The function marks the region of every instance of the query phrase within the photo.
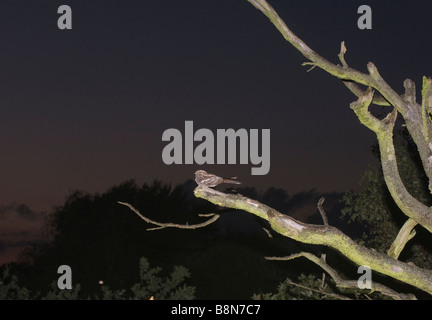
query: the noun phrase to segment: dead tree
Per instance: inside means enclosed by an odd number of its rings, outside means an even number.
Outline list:
[[[429,181],[428,187],[432,194],[432,122],[429,116],[432,111],[432,78],[423,77],[421,103],[416,102],[415,83],[407,78],[404,83],[405,93],[400,95],[393,90],[380,75],[375,65],[369,61],[367,65],[368,74],[350,68],[345,59],[346,47],[342,41],[338,57],[341,64],[333,64],[315,52],[289,29],[274,9],[266,0],[247,0],[256,8],[269,18],[285,39],[297,49],[308,61],[302,64],[320,68],[343,81],[346,86],[358,99],[349,105],[361,123],[377,135],[384,178],[389,191],[395,202],[406,216],[406,220],[386,255],[358,244],[341,231],[327,223],[321,201],[318,207],[324,219],[324,225],[306,224],[281,213],[261,203],[238,194],[226,194],[204,185],[199,185],[194,191],[195,196],[222,207],[244,210],[269,222],[273,230],[286,237],[308,244],[323,245],[334,249],[357,265],[366,265],[375,271],[416,287],[432,295],[432,271],[418,267],[413,264],[397,260],[406,243],[416,234],[414,228],[418,225],[432,233],[432,209],[416,199],[408,192],[399,175],[393,139],[393,132],[397,114],[401,115],[408,130],[417,147],[425,173]],[[357,281],[344,279],[326,263],[325,257],[318,257],[306,251],[287,257],[270,259],[289,259],[304,257],[317,264],[333,278],[338,287],[357,287]],[[411,299],[416,298],[411,294],[403,294],[376,282],[372,282],[372,290],[378,291],[395,299]],[[381,120],[370,113],[368,108],[372,104],[390,107],[387,116]],[[141,216],[145,220],[158,226],[157,228],[174,227],[196,228],[204,226],[216,220],[218,216],[216,215],[205,223],[193,226],[157,223]],[[139,212],[129,204],[123,203],[139,214]]]

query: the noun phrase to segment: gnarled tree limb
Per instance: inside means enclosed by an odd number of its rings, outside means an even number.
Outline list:
[[[411,99],[409,99],[409,93],[413,91],[408,89],[405,95],[401,96],[394,91],[384,80],[373,63],[369,62],[367,66],[369,74],[363,73],[349,67],[345,60],[344,55],[346,51],[345,44],[342,44],[339,56],[342,66],[333,64],[319,55],[308,46],[289,29],[273,8],[268,4],[266,0],[247,0],[265,15],[266,15],[286,40],[292,44],[301,54],[311,61],[306,63],[316,66],[341,79],[353,93],[360,97],[365,94],[356,84],[356,83],[373,88],[380,92],[384,99],[378,98],[371,102],[374,103],[394,106],[404,119],[408,130],[417,146],[422,163],[426,174],[429,179],[429,189],[432,194],[432,144],[428,144],[427,134],[432,131],[432,126],[431,121],[427,122],[422,120],[420,105]],[[423,91],[422,89],[423,100],[432,106],[431,94],[432,79],[425,77],[423,83]],[[432,221],[429,221],[427,230],[431,231],[430,227]],[[422,225],[425,221],[417,221]]]
[[[277,260],[282,261],[296,259],[294,258],[304,257],[313,262],[319,266],[324,270],[332,277],[335,282],[337,287],[346,288],[352,288],[357,289],[358,285],[357,281],[353,280],[347,280],[342,278],[332,267],[327,264],[325,260],[307,252],[301,252],[285,257],[266,257],[266,259],[271,260]],[[397,300],[414,300],[416,299],[414,295],[410,294],[399,293],[390,288],[375,281],[371,282],[371,290],[374,291],[380,292],[385,295]]]
[[[247,211],[270,222],[272,229],[284,236],[304,243],[328,246],[340,252],[350,260],[359,265],[369,265],[371,269],[399,280],[412,285],[429,293],[432,294],[432,271],[420,268],[414,265],[402,262],[392,258],[387,255],[364,247],[356,243],[350,238],[338,229],[331,226],[307,224],[296,220],[273,209],[259,202],[237,194],[226,194],[212,189],[205,186],[198,186],[194,191],[195,196],[206,200],[214,204],[224,207],[243,210]]]
[[[394,200],[403,213],[432,232],[432,209],[428,207],[413,197],[407,190],[400,177],[398,170],[395,151],[393,141],[393,128],[396,117],[396,108],[385,118],[381,121],[374,116],[367,110],[372,100],[373,92],[369,87],[364,96],[360,97],[357,101],[351,104],[351,107],[359,118],[360,122],[371,130],[376,133],[380,150],[381,163],[386,184]]]

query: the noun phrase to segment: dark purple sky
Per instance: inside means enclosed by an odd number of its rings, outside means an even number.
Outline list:
[[[301,65],[305,60],[279,33],[269,20],[245,0],[114,0],[35,1],[5,0],[0,2],[0,150],[0,206],[25,203],[34,211],[48,210],[62,202],[70,190],[78,189],[90,192],[101,192],[130,178],[142,183],[157,179],[177,185],[192,177],[197,165],[164,165],[161,156],[163,147],[162,134],[168,127],[183,130],[185,120],[193,120],[196,128],[271,129],[271,170],[267,176],[250,176],[251,165],[203,166],[209,171],[223,175],[235,175],[248,186],[263,190],[272,186],[286,189],[290,193],[316,188],[320,191],[341,191],[357,187],[361,173],[373,160],[369,149],[375,138],[358,120],[349,107],[354,98],[340,81],[318,69],[308,72]],[[329,60],[336,63],[341,41],[345,40],[348,50],[346,59],[351,66],[365,72],[367,61],[374,62],[385,79],[400,93],[403,89],[403,80],[408,77],[417,83],[419,92],[422,75],[432,75],[431,52],[432,11],[430,1],[389,1],[293,0],[287,1],[270,1],[290,28],[311,47]],[[73,12],[73,30],[57,29],[57,8],[62,4],[70,5]],[[373,30],[359,30],[357,8],[362,4],[370,4],[373,15]]]

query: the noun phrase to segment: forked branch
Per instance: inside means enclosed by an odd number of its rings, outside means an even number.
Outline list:
[[[359,99],[356,104],[363,105],[367,102],[366,107],[358,108],[363,117],[353,108],[361,122],[377,134],[381,152],[385,154],[387,171],[383,165],[385,181],[393,197],[400,208],[407,216],[426,228],[428,231],[432,232],[432,208],[427,207],[409,194],[400,179],[395,158],[392,137],[393,125],[398,112],[402,115],[408,130],[417,146],[424,170],[429,180],[429,189],[432,194],[432,144],[429,137],[432,130],[432,121],[430,117],[432,106],[432,79],[425,77],[423,81],[422,98],[422,106],[415,101],[415,84],[410,80],[405,80],[405,95],[398,95],[381,76],[374,64],[370,62],[367,65],[368,74],[360,72],[349,67],[345,59],[346,47],[343,41],[338,57],[342,65],[333,64],[315,52],[291,31],[273,8],[264,0],[247,0],[253,5],[265,15],[266,15],[286,40],[292,44],[298,51],[310,61],[303,64],[318,67],[341,79],[345,84]],[[391,127],[371,116],[367,109],[370,103],[393,106],[393,109],[386,119]],[[378,91],[383,97],[375,97],[372,88]],[[357,84],[368,86],[367,90],[361,89]]]
[[[214,222],[221,216],[217,214],[201,214],[198,216],[205,217],[212,217],[202,223],[190,225],[188,224],[163,223],[152,220],[141,214],[138,210],[128,203],[118,201],[118,203],[127,207],[139,216],[141,219],[150,224],[156,225],[158,227],[148,228],[147,231],[151,231],[156,230],[167,228],[193,229],[205,227]]]

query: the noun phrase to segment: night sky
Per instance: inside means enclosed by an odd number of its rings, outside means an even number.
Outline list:
[[[309,72],[300,64],[307,60],[286,41],[265,16],[245,0],[107,0],[39,1],[1,0],[0,5],[0,178],[0,256],[21,235],[19,245],[39,237],[39,213],[62,203],[71,190],[101,192],[131,178],[139,184],[157,179],[175,185],[185,182],[199,168],[221,175],[238,177],[247,186],[263,191],[270,187],[284,188],[289,194],[314,188],[321,192],[342,191],[359,186],[361,172],[374,162],[370,148],[375,139],[373,133],[361,125],[349,105],[355,98],[340,81],[317,68]],[[336,64],[341,41],[345,41],[348,50],[346,60],[350,66],[366,73],[366,62],[373,61],[381,74],[396,91],[402,94],[404,78],[415,80],[419,93],[422,75],[432,76],[431,63],[432,5],[430,1],[403,1],[282,0],[270,2],[289,27],[313,49]],[[271,171],[265,176],[251,176],[252,164],[234,165],[165,165],[160,154],[166,145],[161,138],[165,129],[176,128],[183,132],[186,119],[194,121],[194,129],[271,129]],[[372,7],[372,30],[359,30],[357,7],[366,3]],[[59,30],[57,7],[67,3],[72,9],[72,30]]]

